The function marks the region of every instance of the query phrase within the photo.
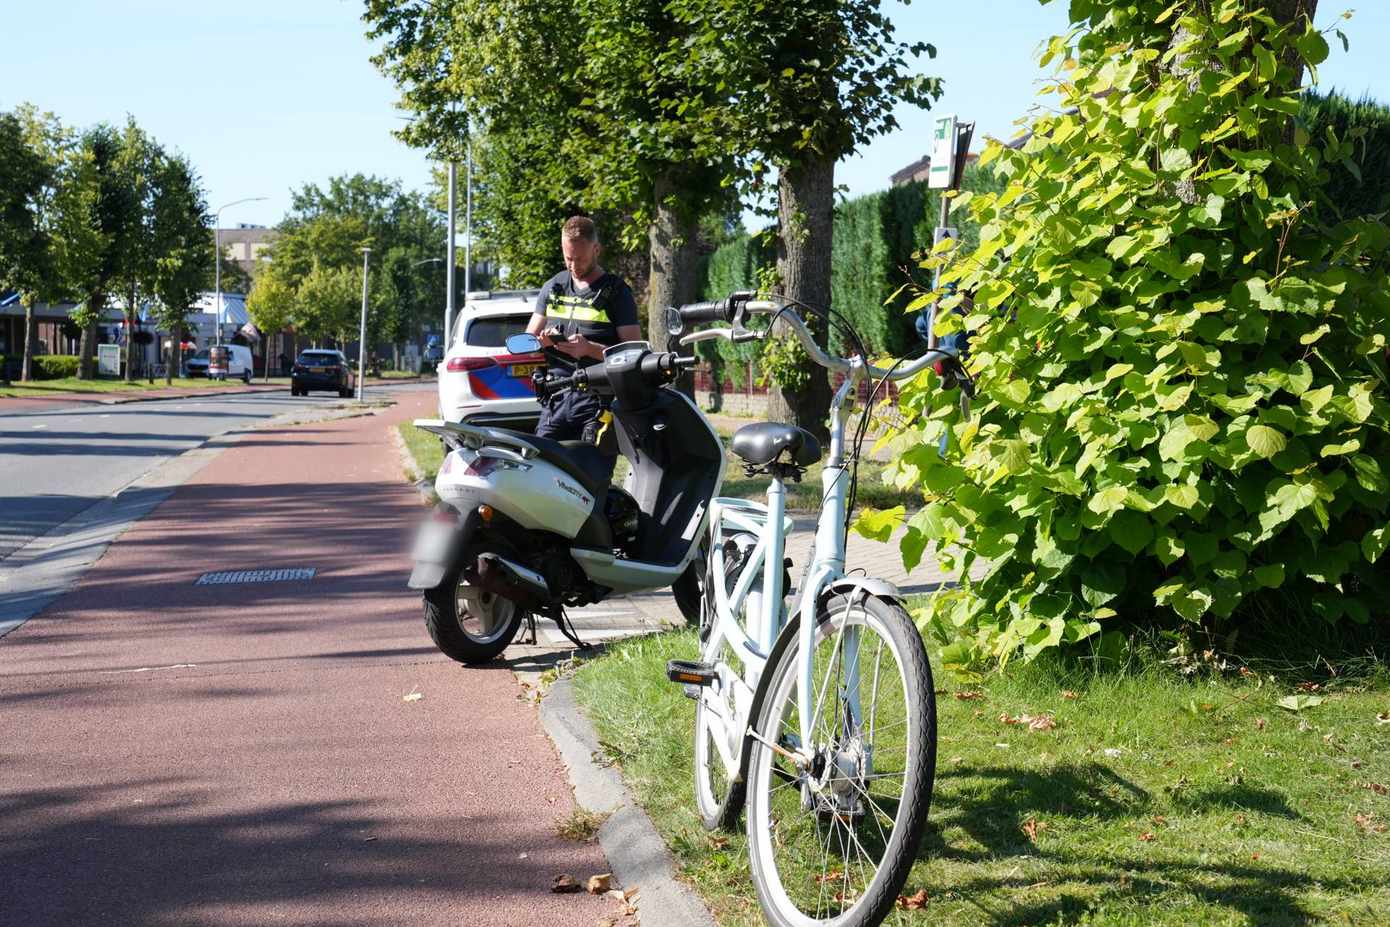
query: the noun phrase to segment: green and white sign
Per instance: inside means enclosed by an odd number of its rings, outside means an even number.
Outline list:
[[[935,119],[929,168],[928,185],[930,189],[948,189],[955,174],[956,140],[956,118],[953,114]]]

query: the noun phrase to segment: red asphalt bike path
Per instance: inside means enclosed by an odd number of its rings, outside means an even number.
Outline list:
[[[0,641],[0,923],[27,926],[102,923],[141,925],[591,925],[617,914],[619,904],[602,896],[552,894],[552,880],[565,873],[579,882],[608,868],[598,846],[559,838],[556,827],[575,809],[563,766],[507,667],[465,669],[437,654],[423,627],[418,596],[405,589],[410,532],[421,511],[388,432],[400,421],[430,413],[433,394],[407,394],[382,414],[256,432],[221,454],[110,548],[72,593]],[[311,581],[194,586],[206,571],[314,567]]]

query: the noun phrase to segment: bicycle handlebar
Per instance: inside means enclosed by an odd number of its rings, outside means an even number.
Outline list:
[[[801,317],[791,305],[774,300],[754,300],[744,293],[736,293],[723,300],[690,304],[668,311],[668,330],[672,336],[680,335],[686,321],[695,324],[704,321],[732,321],[735,327],[701,331],[682,336],[679,343],[686,345],[716,338],[724,338],[736,343],[766,336],[778,325],[788,326],[817,365],[833,371],[869,376],[879,379],[902,380],[911,378],[930,366],[943,362],[959,363],[959,358],[953,353],[934,349],[914,360],[889,369],[880,368],[859,357],[847,358],[830,355],[818,344]],[[744,314],[775,316],[773,324],[765,333],[742,328],[741,318]]]

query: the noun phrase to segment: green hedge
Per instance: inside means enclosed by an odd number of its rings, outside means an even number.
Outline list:
[[[32,358],[31,374],[35,380],[51,380],[77,376],[80,358],[76,356],[62,355],[37,355]]]
[[[1353,141],[1361,178],[1342,165],[1328,165],[1329,177],[1323,190],[1347,219],[1390,210],[1390,108],[1366,97],[1355,102],[1335,92],[1324,95],[1310,90],[1304,97],[1299,121],[1314,141],[1321,143],[1327,141],[1327,129],[1332,128],[1340,140],[1347,141],[1354,129],[1365,129],[1362,139]]]
[[[832,248],[832,299],[834,308],[849,319],[871,350],[901,355],[917,344],[913,315],[904,311],[913,294],[898,291],[910,282],[922,285],[931,283],[914,256],[930,246],[939,215],[940,193],[918,182],[850,199],[836,207]],[[775,263],[775,243],[770,234],[740,235],[707,257],[702,272],[701,299],[717,299],[735,290],[755,287],[758,269]],[[972,166],[965,172],[964,190],[990,193],[1003,188],[994,173]],[[739,363],[757,356],[757,345],[734,346],[721,342],[705,355]],[[978,243],[978,229],[967,213],[959,213],[950,220],[960,228],[963,249],[971,251]]]

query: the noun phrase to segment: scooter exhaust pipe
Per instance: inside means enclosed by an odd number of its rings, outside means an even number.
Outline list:
[[[468,578],[471,585],[509,600],[530,611],[542,610],[550,606],[551,596],[547,582],[540,574],[491,552],[478,555],[476,564]]]

